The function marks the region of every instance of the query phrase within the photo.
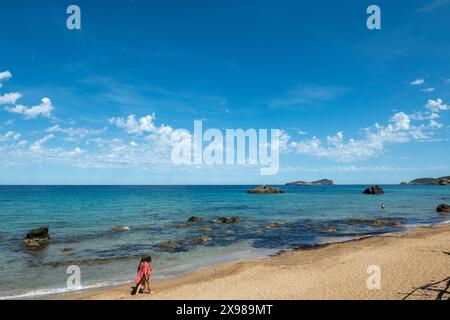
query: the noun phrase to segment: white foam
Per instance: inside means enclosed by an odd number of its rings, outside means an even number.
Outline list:
[[[109,287],[127,284],[131,281],[119,281],[117,282],[106,282],[89,285],[86,285],[75,288],[50,288],[40,289],[21,294],[0,297],[0,300],[29,299],[38,298],[40,297],[52,295],[71,293],[89,289],[93,289],[105,287]]]

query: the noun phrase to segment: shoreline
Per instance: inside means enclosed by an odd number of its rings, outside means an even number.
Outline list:
[[[417,288],[424,287],[413,292],[408,298],[419,299],[430,299],[439,292],[439,286],[444,286],[446,281],[450,281],[450,223],[443,223],[412,228],[404,232],[370,236],[333,243],[329,243],[297,248],[263,258],[226,262],[199,269],[170,279],[152,281],[153,295],[142,294],[134,296],[130,295],[132,282],[125,285],[110,286],[55,295],[51,299],[72,300],[97,300],[124,299],[137,300],[184,299],[188,300],[203,299],[369,299],[401,299]],[[381,289],[367,289],[367,266],[379,265],[381,273]],[[446,292],[440,292],[444,296],[450,297]],[[434,288],[427,289],[428,284]]]

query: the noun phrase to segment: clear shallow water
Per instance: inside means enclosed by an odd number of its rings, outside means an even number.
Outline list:
[[[386,194],[373,196],[360,194],[366,186],[283,187],[288,193],[275,195],[249,195],[244,192],[254,186],[0,186],[0,297],[31,297],[43,294],[64,292],[68,275],[66,271],[69,265],[80,265],[82,285],[86,288],[127,282],[133,279],[140,255],[151,255],[153,259],[154,278],[170,277],[218,262],[251,257],[261,257],[294,246],[347,239],[351,237],[401,231],[409,225],[446,222],[448,216],[436,214],[435,209],[439,203],[450,202],[450,187],[438,186],[383,186]],[[49,226],[52,244],[40,251],[30,252],[23,247],[22,241],[29,230],[41,226]],[[220,216],[239,216],[241,221],[236,224],[197,223],[187,228],[178,228],[179,223],[185,223],[191,215],[210,219]],[[182,248],[168,252],[161,249],[158,244],[165,241],[180,241]],[[203,235],[213,237],[212,241],[197,246],[191,242]],[[128,226],[131,230],[120,232],[111,230],[116,226]],[[283,220],[283,225],[270,229],[266,225]],[[201,226],[213,229],[207,232],[200,231]],[[385,210],[379,209],[382,202],[387,206]],[[375,224],[376,219],[386,220]]]

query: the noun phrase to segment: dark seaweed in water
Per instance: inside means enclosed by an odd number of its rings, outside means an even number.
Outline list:
[[[178,228],[175,223],[166,228],[140,228],[141,232],[147,232],[151,229],[155,239],[163,238],[178,242],[182,246],[175,248],[161,248],[156,242],[142,243],[130,243],[117,245],[107,249],[89,249],[67,255],[62,260],[50,261],[45,261],[45,256],[36,255],[30,259],[29,266],[36,266],[41,265],[53,267],[67,266],[73,264],[103,264],[109,261],[117,261],[129,259],[137,259],[141,256],[153,252],[169,253],[185,252],[200,246],[228,246],[242,240],[253,240],[252,244],[254,248],[269,249],[318,248],[318,243],[329,237],[360,237],[404,230],[403,224],[405,219],[393,217],[394,218],[366,219],[322,220],[302,219],[293,222],[279,223],[264,221],[248,221],[243,218],[240,223],[232,224],[219,224],[208,221],[192,225],[186,228]],[[127,233],[121,233],[106,231],[97,236],[120,237]],[[208,241],[196,241],[202,236],[208,236]],[[89,241],[92,236],[88,236],[83,239]],[[136,228],[132,231],[137,232]]]

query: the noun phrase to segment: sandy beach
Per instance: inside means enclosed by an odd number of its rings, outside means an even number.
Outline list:
[[[57,299],[86,299],[91,300],[116,299],[275,299],[450,299],[450,224],[414,228],[408,233],[378,236],[308,249],[299,249],[268,258],[222,264],[205,269],[198,270],[175,279],[152,282],[153,294],[130,295],[131,285],[57,296]],[[368,289],[367,282],[372,275],[368,273],[368,266],[380,267],[380,288]]]

